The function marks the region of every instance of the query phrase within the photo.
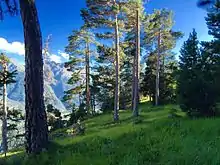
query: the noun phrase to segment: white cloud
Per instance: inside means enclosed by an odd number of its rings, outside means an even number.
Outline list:
[[[62,50],[58,50],[58,54],[62,56],[64,59],[68,60],[69,58],[69,54],[66,53],[61,51]]]
[[[15,41],[16,42],[11,42],[11,43],[7,41],[7,39],[0,37],[0,52],[2,51],[8,53],[16,54],[19,55],[23,55],[21,56],[25,55],[25,47],[24,43],[19,42]],[[66,53],[60,50],[59,49],[57,54],[53,54],[49,55],[48,53],[48,55],[51,61],[53,61],[57,63],[61,63],[64,59],[67,60],[69,59],[69,54]],[[43,49],[42,52],[43,53],[45,53]]]
[[[50,56],[50,60],[56,62],[57,63],[61,63],[61,57],[57,55],[53,54]]]
[[[25,54],[24,43],[18,42],[14,42],[10,43],[5,39],[0,37],[0,50],[3,51],[10,53],[21,55],[24,55]]]

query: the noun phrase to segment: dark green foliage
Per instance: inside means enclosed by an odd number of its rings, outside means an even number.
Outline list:
[[[132,30],[128,32],[127,31],[126,36],[123,45],[123,50],[125,55],[123,58],[121,68],[121,72],[120,77],[121,75],[121,81],[120,86],[121,84],[120,91],[120,109],[122,109],[124,110],[129,108],[132,107],[132,102],[133,98],[132,91],[132,85],[134,85],[133,80],[134,82],[132,75],[133,77],[133,66],[135,51],[135,32],[136,31]]]
[[[112,111],[112,110],[114,107],[114,85],[115,87],[114,78],[114,74],[115,76],[114,70],[112,66],[99,66],[96,70],[98,74],[98,83],[99,91],[97,95],[97,100],[100,105],[100,108],[103,112],[108,111]]]
[[[159,103],[162,104],[175,103],[176,101],[176,87],[175,72],[177,69],[177,61],[175,60],[175,56],[172,52],[168,52],[165,56],[165,60],[164,67],[161,63],[160,70],[160,83],[159,81],[160,92]],[[156,69],[156,55],[158,55],[154,52],[152,52],[147,58],[146,62],[146,66],[144,74],[144,78],[141,85],[141,88],[144,95],[150,97],[150,102],[151,100],[154,104],[155,102],[155,89]]]
[[[72,107],[72,112],[64,117],[68,117],[69,119],[67,123],[67,126],[71,126],[77,123],[78,120],[83,120],[88,116],[88,112],[86,110],[86,105],[83,103],[81,103],[77,109],[74,103],[71,107]]]
[[[187,112],[191,116],[211,116],[216,115],[216,104],[219,97],[219,89],[218,84],[220,83],[219,78],[219,60],[220,60],[219,56],[214,54],[210,51],[211,49],[208,44],[204,42],[202,45],[203,46],[200,53],[198,46],[199,42],[197,38],[197,34],[194,30],[190,35],[188,40],[184,44],[181,50],[180,63],[179,77],[178,82],[178,92],[180,101],[180,105],[183,111]]]
[[[24,142],[24,127],[22,123],[24,122],[25,118],[23,114],[22,115],[22,110],[14,109],[16,108],[10,109],[8,107],[8,128],[7,126],[8,132],[8,138],[9,146],[10,148],[14,148],[18,147],[23,146]]]
[[[197,6],[202,8],[209,9],[209,7],[213,5],[214,4],[216,0],[198,0],[197,5]]]
[[[68,84],[73,85],[74,87],[66,91],[63,100],[67,102],[70,101],[76,97],[76,96],[84,91],[86,86],[85,85],[83,77],[88,76],[90,76],[83,73],[83,69],[84,71],[87,65],[86,56],[92,52],[87,46],[90,46],[91,43],[95,43],[95,39],[94,38],[93,33],[91,33],[89,29],[83,27],[78,31],[74,30],[70,36],[68,37],[68,41],[69,41],[68,45],[66,48],[66,52],[70,55],[69,60],[69,61],[65,63],[65,67],[70,71],[72,72],[72,77],[68,80]]]
[[[8,147],[9,149],[13,149],[17,147],[23,146],[24,142],[24,125],[22,124],[24,121],[24,116],[21,111],[21,110],[13,108],[14,109],[10,109],[8,106],[7,111],[8,111],[7,118],[7,137]],[[0,103],[0,119],[2,119],[3,115],[2,106]]]
[[[8,84],[14,83],[16,82],[15,79],[17,75],[17,70],[9,71],[6,69],[4,69],[4,65],[8,66],[8,65],[10,62],[9,58],[4,54],[2,52],[0,55],[0,65],[1,63],[0,68],[0,88],[2,88],[5,82],[5,84]]]
[[[72,107],[72,113],[69,115],[68,116],[70,117],[68,122],[68,126],[70,126],[77,122],[76,109],[75,104],[73,104]]]
[[[150,101],[156,102],[154,101],[155,97],[155,87],[156,71],[156,60],[155,53],[149,53],[151,54],[147,57],[145,70],[144,74],[144,78],[141,86],[142,94],[143,92],[144,96],[148,96],[150,97]]]
[[[94,72],[92,76],[93,85],[96,93],[96,100],[97,102],[100,106],[100,110],[104,112],[108,111],[112,111],[114,108],[114,98],[115,78],[115,72],[113,64],[114,62],[114,50],[113,48],[102,45],[99,45],[97,48],[98,57],[96,59],[96,64],[93,68]]]
[[[166,53],[164,61],[164,67],[162,64],[160,68],[161,75],[160,76],[160,81],[159,85],[161,90],[160,91],[159,103],[163,105],[166,104],[173,103],[171,104],[176,103],[176,72],[178,67],[178,63],[176,59],[175,60],[175,55],[174,53],[170,51],[171,52],[167,52],[167,55]]]
[[[123,0],[118,0],[114,2],[112,1],[92,0],[86,0],[86,6],[87,8],[81,10],[81,15],[87,26],[90,27],[98,29],[108,29],[107,31],[97,32],[97,37],[101,38],[102,39],[113,39],[114,33],[115,15],[122,11],[121,10],[121,9],[124,4],[123,5]],[[121,17],[118,18],[121,20],[123,20],[122,14]]]
[[[90,77],[90,67],[91,69],[90,64],[91,64],[90,59],[93,52],[94,54],[93,48],[97,43],[95,40],[95,35],[91,32],[90,28],[89,30],[85,24],[78,32],[74,30],[72,34],[68,38],[69,43],[67,47],[66,48],[66,52],[70,55],[69,60],[70,61],[66,62],[65,66],[68,70],[72,72],[72,75],[68,82],[72,87],[72,88],[66,91],[64,96],[63,101],[67,102],[71,105],[74,100],[77,96],[79,97],[78,104],[79,105],[83,103],[85,100],[86,104],[86,108],[88,112],[92,113],[96,112],[93,110],[91,112],[91,104]],[[86,96],[84,101],[83,99],[84,95]]]
[[[64,121],[62,120],[62,116],[60,111],[57,109],[52,106],[54,105],[48,104],[46,110],[47,110],[48,122],[48,126],[52,127],[51,128],[50,130],[53,131],[64,127]]]
[[[121,71],[121,81],[120,86],[121,84],[120,91],[120,109],[125,110],[131,107],[132,95],[132,63],[132,57],[126,56],[126,58],[124,60]]]
[[[175,47],[176,43],[177,40],[183,36],[183,34],[179,31],[175,31],[172,29],[174,25],[173,14],[172,10],[162,9],[160,10],[154,10],[154,13],[146,16],[144,24],[146,26],[144,27],[145,33],[145,43],[152,49],[156,49],[157,51],[158,53],[158,49],[160,46],[160,53],[162,53],[162,54],[168,50],[168,51],[173,48]],[[160,33],[160,44],[158,47],[158,37]],[[163,57],[161,54],[161,58]]]
[[[7,106],[7,85],[17,82],[15,80],[17,73],[17,71],[16,70],[12,71],[8,71],[8,65],[10,62],[9,58],[4,54],[2,52],[0,55],[0,90],[2,90],[2,95],[3,95],[2,99],[0,103],[0,117],[2,121],[2,147],[3,152],[6,154],[9,148],[15,147],[21,143],[19,142],[15,142],[20,140],[17,137],[16,139],[16,135],[20,134],[18,126],[19,122],[19,121],[23,119],[23,117],[21,117],[21,113],[17,110],[13,109],[14,110],[9,110],[9,108]],[[23,139],[22,144],[24,141]],[[0,94],[1,96],[1,92]]]
[[[160,10],[155,10],[153,14],[146,16],[144,24],[145,36],[145,40],[146,46],[150,54],[147,59],[146,63],[145,76],[142,84],[142,88],[145,95],[147,95],[152,99],[155,104],[163,104],[171,102],[175,102],[175,78],[173,72],[177,66],[177,63],[171,50],[175,47],[177,40],[182,37],[182,33],[178,31],[175,31],[172,29],[174,25],[173,16],[173,12],[166,9]],[[156,93],[159,93],[156,100]]]
[[[9,71],[4,72],[0,71],[0,88],[3,87],[4,84],[1,82],[6,82],[6,84],[9,84],[17,82],[15,80],[15,78],[17,74],[17,70],[15,70],[11,72]]]
[[[179,65],[180,69],[179,71],[178,86],[178,90],[180,105],[182,110],[186,112],[190,115],[195,115],[197,112],[198,114],[202,111],[201,108],[202,108],[200,103],[202,99],[197,96],[203,95],[203,91],[201,91],[201,84],[199,74],[200,70],[199,66],[200,56],[198,45],[199,42],[197,38],[197,34],[195,30],[194,29],[192,33],[190,33],[189,39],[185,42],[184,43],[180,53],[181,53]]]
[[[199,51],[198,44],[197,35],[195,30],[191,33],[189,38],[184,44],[181,50],[180,63],[180,69],[178,83],[178,91],[180,98],[181,108],[185,111],[190,115],[197,116],[211,116],[216,115],[217,111],[216,106],[218,100],[219,102],[219,89],[220,77],[219,79],[220,67],[219,68],[220,60],[219,52],[220,48],[219,43],[220,34],[219,36],[220,30],[219,23],[220,19],[219,15],[220,1],[217,0],[215,5],[210,9],[206,18],[207,23],[209,30],[209,34],[213,36],[215,40],[208,42],[201,42],[201,51]]]
[[[23,113],[22,115],[22,110],[16,109],[14,108],[12,109],[8,107],[7,110],[7,140],[9,149],[14,149],[14,148],[22,146],[24,143],[24,125],[21,123],[23,123],[25,119]],[[1,102],[0,104],[0,119],[2,119],[3,115],[2,106]]]
[[[209,30],[209,34],[213,36],[216,39],[220,39],[220,0],[216,0],[215,4],[212,7],[209,11],[207,16],[206,18],[206,22]]]
[[[88,115],[89,112],[86,111],[86,104],[85,103],[81,103],[79,106],[78,110],[76,112],[76,117],[77,121],[78,119],[82,120],[85,119],[86,115]]]

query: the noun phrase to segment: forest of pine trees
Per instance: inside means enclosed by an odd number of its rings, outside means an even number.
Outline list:
[[[35,0],[0,0],[0,19],[5,19],[4,15],[9,13],[12,17],[20,14],[24,31],[25,55],[25,113],[7,106],[7,86],[15,82],[16,70],[12,71],[7,70],[11,60],[5,54],[1,53],[0,58],[0,87],[1,91],[0,106],[0,118],[2,122],[2,139],[1,149],[6,158],[9,149],[25,144],[26,154],[37,154],[49,149],[50,133],[62,129],[72,128],[86,133],[86,127],[81,122],[99,115],[112,113],[112,123],[120,123],[120,111],[130,111],[131,119],[137,119],[141,114],[139,106],[144,97],[151,106],[158,107],[170,104],[179,105],[182,111],[186,113],[189,118],[220,116],[219,103],[220,99],[220,1],[216,0],[207,11],[205,19],[210,35],[213,39],[209,41],[200,41],[197,35],[196,29],[192,29],[187,39],[183,44],[178,54],[173,51],[178,41],[184,36],[183,32],[174,30],[175,21],[173,11],[166,9],[156,9],[151,13],[145,12],[149,1],[139,0],[86,0],[86,7],[80,10],[83,25],[78,29],[73,29],[68,38],[68,43],[65,48],[65,52],[70,56],[64,67],[72,74],[67,83],[72,87],[65,91],[62,101],[68,106],[69,113],[64,115],[51,104],[45,105],[44,100],[42,37]],[[18,132],[18,122],[24,122],[24,133]],[[198,2],[199,8],[211,4],[207,2]],[[14,138],[15,144],[9,141]],[[22,138],[22,142],[17,140]],[[9,148],[7,143],[11,143]]]

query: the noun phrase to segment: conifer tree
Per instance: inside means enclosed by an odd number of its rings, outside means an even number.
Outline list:
[[[156,71],[156,56],[157,56],[155,52],[151,52],[148,56],[146,60],[146,65],[144,75],[144,77],[141,88],[144,95],[144,96],[148,96],[150,100],[150,101],[154,103],[155,95],[155,87]]]
[[[150,46],[153,49],[157,51],[156,61],[156,73],[155,94],[155,105],[159,105],[160,91],[160,75],[164,73],[165,67],[165,56],[166,52],[170,50],[175,46],[176,42],[176,40],[182,36],[182,33],[173,31],[172,28],[174,24],[172,11],[166,10],[167,9],[164,9],[160,10],[155,10],[153,14],[147,16],[144,23],[145,27],[145,36],[146,34],[145,41],[146,45]]]
[[[181,54],[179,58],[180,58],[179,66],[180,68],[179,72],[178,85],[178,90],[180,105],[182,109],[190,115],[194,112],[195,114],[198,110],[198,95],[200,94],[196,94],[201,91],[199,90],[201,81],[199,79],[199,73],[200,67],[199,69],[200,55],[199,48],[198,46],[199,42],[197,38],[197,34],[195,30],[193,30],[193,31],[189,36],[188,40],[184,42],[180,52]]]
[[[105,46],[106,45],[100,45],[97,47],[97,51],[98,55],[96,59],[96,64],[94,67],[93,79],[96,86],[98,90],[97,96],[97,100],[101,107],[101,110],[104,112],[114,109],[114,101],[115,77],[115,73],[114,68],[115,70],[114,61],[114,48]]]
[[[119,90],[120,82],[120,33],[122,32],[123,24],[123,15],[121,9],[125,2],[126,1],[120,0],[110,0],[106,1],[100,0],[88,0],[86,1],[87,7],[87,9],[83,9],[81,14],[84,20],[89,27],[97,28],[98,29],[103,28],[108,29],[107,31],[103,29],[103,33],[97,33],[97,37],[99,38],[106,39],[113,39],[114,43],[115,51],[115,56],[114,60],[115,66],[115,86],[114,107],[114,121],[118,121],[119,119],[119,113],[118,115],[119,107],[119,94],[120,88]]]
[[[7,128],[8,128],[7,120],[8,116],[7,97],[7,85],[11,83],[15,83],[15,81],[14,79],[16,75],[16,71],[10,72],[8,70],[8,66],[9,62],[10,62],[8,57],[2,53],[0,55],[0,68],[1,66],[0,73],[0,87],[4,88],[3,89],[3,96],[2,117],[2,143],[3,151],[5,155],[5,157],[8,149],[8,140],[7,136],[8,132]]]
[[[213,36],[215,39],[220,40],[220,0],[216,0],[216,2],[211,9],[210,9],[206,18],[206,22],[209,30],[209,34]]]
[[[21,18],[23,25],[24,32],[25,50],[25,109],[26,113],[25,117],[26,117],[25,123],[26,137],[26,152],[31,154],[32,153],[36,153],[40,152],[47,147],[48,141],[48,131],[46,115],[44,103],[43,90],[44,85],[43,78],[43,69],[42,46],[42,40],[39,21],[38,19],[38,15],[34,0],[19,0],[19,6]],[[8,13],[11,15],[18,15],[18,4],[16,0],[2,0],[0,4],[0,19],[3,19],[4,14]]]
[[[65,92],[64,101],[71,100],[71,99],[78,94],[83,92],[84,88],[85,89],[86,97],[86,109],[89,113],[91,109],[90,104],[91,106],[90,97],[90,62],[90,57],[92,52],[93,52],[91,47],[95,44],[96,44],[95,37],[91,31],[87,28],[86,27],[82,27],[79,31],[73,31],[73,34],[68,38],[69,42],[68,46],[66,47],[66,51],[70,56],[70,61],[65,63],[65,67],[70,71],[72,71],[72,76],[68,82],[68,84],[74,85],[77,84],[75,87]],[[84,81],[85,78],[86,85],[84,87],[83,83],[80,83],[80,81]]]

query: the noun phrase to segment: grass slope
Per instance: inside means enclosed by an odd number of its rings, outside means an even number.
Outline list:
[[[179,108],[175,106],[167,106],[156,108],[154,108],[145,104],[140,105],[141,116],[135,124],[131,117],[131,112],[129,111],[120,113],[121,122],[117,124],[112,123],[112,115],[106,114],[90,119],[85,122],[86,128],[86,134],[83,136],[55,139],[50,146],[48,151],[46,151],[40,155],[33,157],[26,158],[23,153],[17,153],[8,157],[6,162],[2,160],[2,164],[11,165],[13,164],[18,165],[160,165],[201,165],[203,164],[216,165],[220,163],[220,154],[219,150],[220,146],[220,126],[219,128],[220,119],[205,119],[191,120],[186,118],[183,113],[179,112],[177,113],[182,117],[170,118],[170,110]]]

